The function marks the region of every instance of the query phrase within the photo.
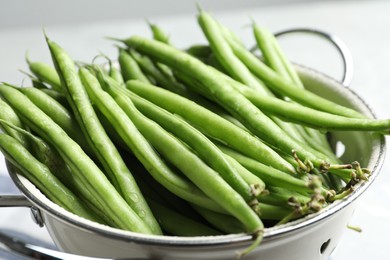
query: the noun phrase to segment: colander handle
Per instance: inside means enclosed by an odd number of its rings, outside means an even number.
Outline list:
[[[353,66],[353,61],[351,53],[349,49],[345,43],[341,39],[335,35],[327,32],[316,29],[310,28],[291,28],[293,29],[288,29],[275,33],[275,37],[280,37],[284,35],[291,34],[302,33],[307,34],[311,34],[322,38],[330,42],[336,48],[340,55],[342,60],[343,66],[343,75],[340,81],[341,84],[347,87],[351,86],[350,85],[352,80],[354,67]]]
[[[2,191],[0,191],[0,208],[5,207],[26,207],[30,208],[31,214],[31,216],[33,220],[38,226],[42,227],[44,226],[44,222],[41,214],[39,209],[32,204],[27,198],[27,197],[22,194],[2,194]],[[8,169],[12,168],[12,166],[7,160],[6,163]]]
[[[14,194],[10,195],[1,195],[0,193],[0,207],[31,207],[32,205],[31,203],[25,196],[21,195]]]

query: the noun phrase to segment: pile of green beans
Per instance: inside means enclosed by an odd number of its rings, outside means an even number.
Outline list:
[[[209,43],[204,45],[194,44],[183,50],[174,47],[164,31],[155,24],[149,24],[153,34],[153,39],[135,36],[125,39],[113,39],[123,45],[118,48],[117,63],[108,59],[108,65],[76,63],[63,48],[46,36],[46,40],[54,66],[26,59],[31,73],[32,87],[18,87],[6,83],[0,84],[0,148],[7,160],[34,184],[51,200],[74,214],[109,226],[146,234],[188,236],[215,235],[244,232],[254,236],[254,244],[244,254],[260,243],[265,228],[285,223],[323,209],[334,201],[349,195],[357,183],[367,180],[371,172],[356,162],[341,162],[331,149],[326,136],[331,130],[354,131],[368,131],[389,135],[390,120],[379,120],[367,118],[358,112],[342,106],[306,90],[297,73],[272,34],[260,26],[253,24],[253,34],[263,58],[259,58],[247,49],[239,37],[201,9],[197,20]]]

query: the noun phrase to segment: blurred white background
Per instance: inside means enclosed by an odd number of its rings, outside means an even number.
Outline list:
[[[173,0],[158,1],[154,0],[130,1],[121,0],[105,1],[80,1],[18,0],[10,1],[0,0],[0,80],[16,84],[22,84],[26,77],[17,70],[26,70],[24,57],[27,50],[32,60],[51,61],[43,38],[42,28],[68,51],[75,60],[91,61],[98,51],[102,51],[111,57],[116,58],[116,50],[111,42],[102,37],[107,36],[125,37],[132,34],[150,35],[145,19],[157,23],[170,34],[173,44],[179,47],[185,47],[194,42],[205,42],[204,38],[196,23],[196,2],[204,9],[213,13],[216,18],[239,34],[250,47],[255,42],[246,26],[252,18],[274,32],[295,27],[307,27],[320,29],[337,35],[348,45],[354,58],[355,72],[351,86],[359,94],[365,98],[380,118],[390,118],[390,107],[388,99],[390,95],[390,31],[389,1],[378,1],[262,0],[205,0],[201,1]],[[363,233],[346,230],[343,239],[332,256],[332,260],[359,259],[389,259],[385,250],[387,246],[387,235],[390,231],[390,204],[387,199],[390,195],[390,159],[388,155],[381,174],[360,201],[351,223],[362,227]],[[282,38],[281,42],[290,58],[294,61],[317,69],[339,79],[342,69],[338,55],[330,45],[317,39],[297,36]],[[28,209],[12,209],[0,208],[0,228],[39,243],[52,246],[52,241],[44,228],[39,228],[31,221]],[[17,192],[8,177],[2,158],[0,158],[0,194]],[[0,250],[0,259],[20,259],[5,252]]]

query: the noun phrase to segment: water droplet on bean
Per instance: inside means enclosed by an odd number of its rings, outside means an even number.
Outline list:
[[[130,194],[130,198],[134,203],[135,201],[135,203],[139,201],[139,196],[137,194],[133,193]]]

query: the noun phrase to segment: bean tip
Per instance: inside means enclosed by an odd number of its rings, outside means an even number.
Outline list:
[[[50,37],[49,39],[48,35],[46,31],[46,28],[44,27],[42,27],[42,31],[46,41],[48,44],[50,41]]]
[[[198,12],[200,13],[204,12],[199,2],[196,2],[196,7]]]
[[[126,40],[118,38],[109,36],[105,36],[104,38],[110,40],[112,40],[118,42],[123,42]]]

